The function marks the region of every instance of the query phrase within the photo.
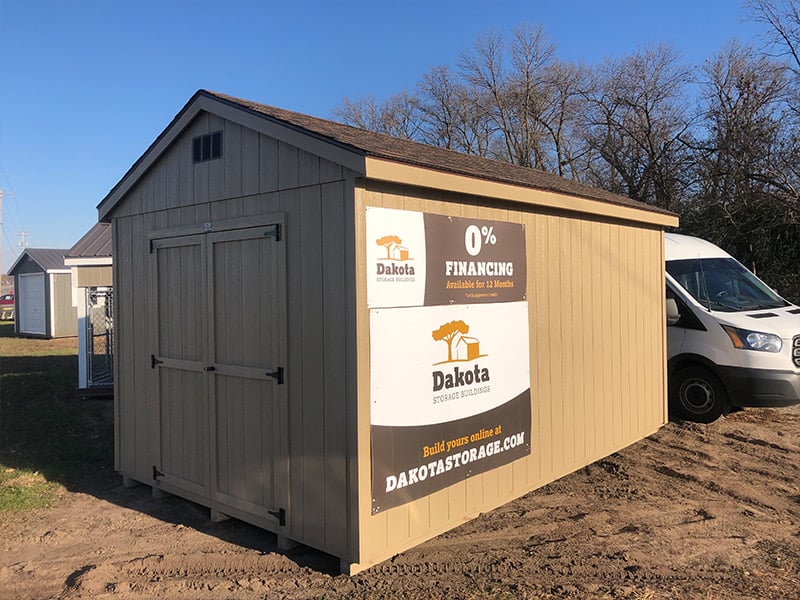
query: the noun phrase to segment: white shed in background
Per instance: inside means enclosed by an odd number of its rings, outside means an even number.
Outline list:
[[[51,338],[75,336],[77,331],[76,314],[71,302],[70,283],[70,272],[64,263],[64,256],[68,250],[60,249],[26,248],[7,272],[15,278],[15,309],[16,313],[15,330],[16,335]]]

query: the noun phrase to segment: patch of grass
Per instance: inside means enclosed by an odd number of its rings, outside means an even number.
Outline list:
[[[57,499],[61,484],[69,488],[96,476],[99,471],[111,473],[113,469],[113,405],[108,399],[82,398],[77,392],[77,360],[75,340],[37,340],[0,337],[0,511],[26,510],[48,506]]]
[[[48,481],[39,473],[26,470],[21,470],[5,467],[0,473],[0,512],[23,511],[49,507],[54,503],[61,487],[58,483]]]

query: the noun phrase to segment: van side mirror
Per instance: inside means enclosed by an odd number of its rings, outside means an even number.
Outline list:
[[[666,322],[667,326],[675,326],[681,318],[676,300],[673,298],[666,298]]]

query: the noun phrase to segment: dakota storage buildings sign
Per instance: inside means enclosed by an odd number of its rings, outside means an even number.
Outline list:
[[[521,224],[452,217],[381,208],[366,209],[368,283],[367,292],[370,315],[372,491],[374,513],[417,499],[468,477],[498,467],[530,453],[530,382],[525,231]]]

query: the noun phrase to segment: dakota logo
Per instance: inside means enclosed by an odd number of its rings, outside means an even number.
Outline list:
[[[435,341],[444,341],[447,345],[447,360],[433,364],[437,366],[443,364],[458,362],[470,362],[489,355],[480,353],[480,341],[476,338],[465,335],[469,332],[469,325],[462,320],[456,320],[444,324],[432,332],[432,336]],[[437,369],[432,372],[434,392],[447,389],[491,381],[488,368],[482,368],[476,363],[474,367],[464,370],[455,365],[451,374]]]
[[[457,365],[452,372],[447,374],[441,371],[433,371],[433,391],[439,391],[442,389],[450,389],[477,383],[490,382],[489,370],[486,368],[481,368],[476,364],[473,370],[461,371]]]
[[[377,275],[414,275],[415,273],[413,265],[389,263],[387,266],[379,262],[377,265]]]
[[[395,235],[386,235],[376,240],[376,244],[380,246],[384,246],[386,250],[386,257],[380,260],[406,261],[411,260],[408,249],[402,245],[402,239]]]
[[[396,235],[387,235],[376,239],[376,245],[383,246],[386,250],[386,256],[377,259],[381,261],[392,261],[387,264],[377,263],[377,276],[390,276],[394,275],[407,276],[411,276],[415,275],[414,265],[408,264],[402,264],[413,260],[410,256],[408,248],[402,245],[402,239]]]

